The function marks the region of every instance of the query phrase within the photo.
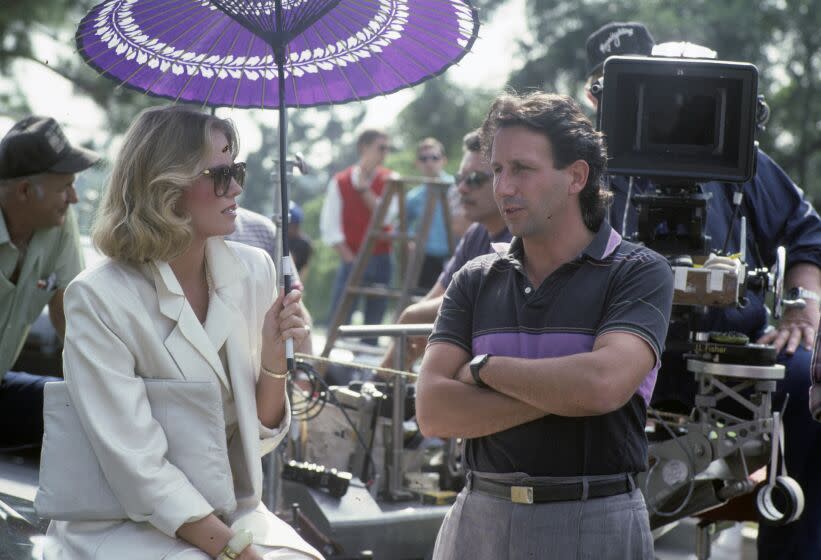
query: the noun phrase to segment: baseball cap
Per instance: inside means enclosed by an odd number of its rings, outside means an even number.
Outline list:
[[[302,211],[301,207],[292,201],[289,201],[289,221],[294,224],[298,224],[302,223],[304,216],[303,209]]]
[[[59,173],[77,173],[92,166],[100,159],[100,155],[90,150],[72,146],[68,141],[59,125],[52,117],[30,116],[16,123],[0,142],[0,179],[10,179],[48,172]]]
[[[653,38],[646,27],[642,24],[637,22],[612,22],[603,26],[589,36],[586,43],[587,77],[601,69],[604,62],[608,57],[618,55],[637,55],[650,56],[655,42]]]

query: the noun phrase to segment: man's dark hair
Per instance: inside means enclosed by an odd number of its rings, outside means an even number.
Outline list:
[[[535,92],[526,95],[508,94],[500,95],[493,103],[481,128],[482,147],[489,159],[493,138],[499,129],[512,126],[522,126],[545,136],[549,141],[552,148],[555,169],[563,169],[577,160],[584,160],[590,166],[587,181],[579,196],[583,220],[588,229],[596,232],[604,218],[613,195],[603,187],[602,178],[606,168],[606,150],[603,135],[597,131],[573,99],[564,95]]]
[[[469,152],[482,152],[481,127],[466,134],[463,138],[463,147],[464,151]]]
[[[363,148],[371,145],[380,138],[388,138],[388,135],[384,131],[376,129],[366,129],[358,135],[357,144],[357,151],[361,152]]]

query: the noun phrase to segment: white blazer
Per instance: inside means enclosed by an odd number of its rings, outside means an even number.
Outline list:
[[[209,320],[218,319],[224,334],[229,375],[224,371],[219,354],[194,313],[168,263],[156,261],[135,267],[108,259],[80,274],[68,287],[65,295],[66,333],[63,358],[66,383],[75,408],[106,477],[130,519],[105,522],[52,521],[48,533],[57,546],[47,546],[45,557],[64,560],[100,558],[147,559],[174,557],[208,558],[174,536],[181,524],[204,517],[214,510],[181,472],[164,458],[168,445],[163,431],[153,418],[142,378],[204,381],[215,379],[232,387],[239,429],[227,444],[232,475],[214,483],[232,484],[238,508],[223,515],[225,523],[253,530],[255,544],[270,548],[287,547],[321,560],[321,555],[261,504],[262,474],[260,457],[274,449],[286,435],[290,421],[290,409],[277,429],[268,429],[258,421],[254,387],[260,371],[261,332],[264,316],[276,296],[276,276],[271,258],[261,250],[213,238],[207,242],[206,255],[215,291],[208,305]],[[185,422],[184,411],[176,411]]]

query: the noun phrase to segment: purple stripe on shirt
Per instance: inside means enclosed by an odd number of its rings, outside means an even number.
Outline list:
[[[642,382],[637,390],[637,392],[644,400],[647,406],[649,406],[657,378],[659,366],[657,364],[647,375]]]
[[[472,346],[474,355],[485,354],[530,358],[560,357],[584,352],[588,352],[592,350],[595,338],[593,335],[577,333],[542,333],[538,334],[524,333],[503,332],[486,334],[474,337]]]
[[[474,337],[472,347],[474,355],[486,354],[533,359],[567,356],[592,351],[596,336],[590,334],[557,332],[536,334],[528,333],[503,332],[486,334]],[[636,391],[648,405],[655,386],[658,370],[657,366],[650,371]]]
[[[612,254],[621,242],[622,238],[620,234],[614,229],[612,229],[602,258],[605,258]]]

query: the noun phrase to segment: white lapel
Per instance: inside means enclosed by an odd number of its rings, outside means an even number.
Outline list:
[[[256,376],[258,371],[259,349],[253,350],[256,345],[255,338],[260,334],[249,331],[249,317],[248,302],[255,301],[253,295],[244,293],[243,289],[248,289],[248,283],[243,281],[249,274],[247,267],[231,250],[223,241],[209,243],[206,248],[207,259],[211,267],[213,281],[220,305],[226,315],[235,318],[231,323],[231,329],[225,341],[227,361],[237,413],[247,476],[256,492],[261,488],[261,471],[254,462],[259,455],[259,431],[256,401]]]
[[[152,271],[161,313],[177,323],[165,341],[165,345],[184,377],[191,379],[203,377],[195,370],[199,367],[209,367],[225,387],[229,388],[229,381],[218,355],[217,350],[184,297],[183,291],[169,264],[163,261],[153,261]],[[231,281],[242,277],[242,272],[246,269],[227,248],[221,238],[208,241],[206,248],[209,265],[217,292]],[[240,322],[241,316],[236,309],[224,303],[221,297],[216,297],[210,302],[208,313],[219,315],[211,319],[228,331]],[[213,244],[221,244],[223,251],[216,251],[214,256],[209,250]]]

